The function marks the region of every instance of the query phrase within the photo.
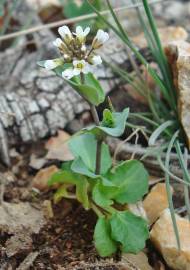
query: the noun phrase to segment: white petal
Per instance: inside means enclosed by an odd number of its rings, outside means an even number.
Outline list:
[[[104,43],[109,39],[109,36],[107,32],[105,32],[101,29],[99,29],[97,33],[96,37],[99,42],[103,44]]]
[[[90,27],[87,27],[84,31],[84,36],[87,36],[88,35],[90,31]]]
[[[109,39],[109,34],[106,32],[104,32],[103,44],[104,43]]]
[[[63,78],[68,80],[72,78],[74,76],[73,69],[69,68],[70,69],[66,69],[66,70],[62,72],[62,76]]]
[[[80,60],[79,62],[83,65],[85,66],[87,63],[85,60]]]
[[[75,68],[73,70],[73,74],[74,76],[78,76],[79,75],[81,71],[79,69]]]
[[[72,34],[69,28],[67,28],[69,27],[65,25],[63,26],[58,28],[58,30],[59,34],[64,38],[67,34],[69,37],[72,37]]]
[[[91,69],[89,64],[87,63],[82,70],[83,73],[86,74],[92,71],[91,70]]]
[[[78,65],[80,62],[79,60],[75,60],[74,59],[73,64],[74,67]]]
[[[76,35],[79,36],[83,33],[83,30],[81,26],[77,26],[76,29]]]
[[[59,62],[54,60],[46,60],[44,64],[44,66],[47,70],[51,70],[55,68],[59,65]]]
[[[63,42],[62,41],[60,38],[57,38],[54,42],[53,40],[53,45],[57,47],[60,47]]]
[[[93,55],[92,61],[93,65],[98,65],[102,64],[102,60],[100,56],[99,55],[95,55],[94,57]]]

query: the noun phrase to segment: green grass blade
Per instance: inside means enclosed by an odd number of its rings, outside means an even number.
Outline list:
[[[184,194],[186,209],[187,207],[187,212],[189,220],[190,222],[190,206],[189,191],[189,187],[186,185],[184,185]],[[185,147],[184,154],[184,160],[186,168],[187,168],[188,164],[188,151]]]
[[[180,165],[183,171],[185,179],[186,179],[186,181],[190,183],[190,177],[189,173],[187,169],[187,167],[184,161],[183,156],[179,142],[180,141],[176,141],[175,146],[177,154],[178,154]]]
[[[173,125],[174,123],[174,121],[169,120],[167,121],[162,124],[154,131],[149,139],[149,146],[154,146],[156,141],[160,135],[160,134],[164,132],[168,133],[167,129],[168,127]],[[169,135],[171,135],[170,133]]]
[[[176,101],[176,95],[174,90],[173,92],[173,84],[171,75],[165,53],[164,52],[162,46],[157,29],[157,27],[153,16],[151,11],[147,0],[142,0],[143,2],[144,7],[152,32],[160,55],[161,63],[164,72],[163,74],[169,89],[168,90],[170,91],[171,97],[174,101],[175,103]]]
[[[104,17],[97,9],[95,9],[93,5],[88,1],[89,5],[93,8],[94,12],[100,17],[105,24],[111,28],[132,51],[136,56],[141,63],[145,66],[146,66],[149,73],[152,77],[161,90],[163,95],[167,101],[172,110],[176,108],[176,105],[171,98],[171,96],[168,92],[168,90],[165,85],[161,78],[158,75],[153,68],[149,66],[148,62],[146,60],[138,50],[132,43],[129,38],[126,32],[124,30],[120,31],[121,25],[118,21],[117,16],[115,15],[113,17],[113,14],[115,14],[112,7],[110,6],[112,5],[109,6],[111,10],[110,11],[114,20],[117,26],[118,24],[118,22],[120,26],[119,30],[114,26],[106,19]],[[116,22],[115,20],[116,17]]]
[[[186,182],[190,183],[190,176],[188,172],[187,165],[187,157],[188,155],[187,150],[185,150],[184,157],[183,156],[179,142],[180,141],[176,141],[175,145],[180,165],[183,171],[183,177]],[[190,220],[190,205],[189,194],[189,190],[188,186],[184,185],[184,193],[185,203],[189,220]]]
[[[172,194],[170,187],[170,175],[165,170],[166,189],[168,198],[168,200],[170,211],[172,221],[175,234],[177,244],[179,251],[181,246],[180,242],[180,238],[178,229],[176,220],[175,211],[173,203]],[[165,164],[166,169],[169,170],[170,157],[171,151],[172,149],[179,132],[178,130],[173,136],[169,144],[166,155]]]

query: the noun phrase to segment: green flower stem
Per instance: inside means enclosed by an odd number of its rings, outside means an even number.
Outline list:
[[[96,159],[96,167],[95,174],[98,174],[96,175],[100,174],[101,164],[101,151],[102,141],[100,138],[97,142],[97,146]]]
[[[99,126],[100,124],[99,118],[97,112],[96,107],[92,104],[89,103],[90,108],[93,119],[96,125]]]
[[[96,160],[96,167],[95,172],[96,174],[100,174],[101,166],[101,151],[102,143],[102,139],[98,139],[97,142]],[[98,125],[99,127],[100,123],[97,111],[95,106],[92,104],[88,102],[90,107],[91,113],[94,121],[97,127]],[[81,84],[84,84],[85,82],[85,78],[83,73],[80,73],[81,80]]]

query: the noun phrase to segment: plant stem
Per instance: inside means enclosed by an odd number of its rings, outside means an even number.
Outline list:
[[[102,139],[98,139],[97,137],[97,144],[96,159],[96,163],[95,174],[100,174],[101,164],[101,153]],[[94,121],[97,127],[98,126],[100,125],[100,122],[96,108],[94,105],[88,102],[90,107],[91,113]],[[85,78],[83,73],[80,74],[81,79],[81,83],[84,84],[85,82]]]
[[[99,118],[97,112],[96,107],[92,104],[89,103],[90,108],[93,119],[96,125],[99,126],[100,124]]]
[[[98,140],[97,142],[97,146],[96,159],[96,167],[95,174],[98,174],[96,175],[100,174],[101,164],[101,152],[102,140]]]

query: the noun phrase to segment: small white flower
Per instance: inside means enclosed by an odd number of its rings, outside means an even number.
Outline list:
[[[70,68],[66,69],[66,70],[62,72],[62,76],[63,78],[68,80],[72,78],[72,77],[76,75],[73,74],[73,69],[71,68]]]
[[[44,66],[47,70],[51,70],[57,68],[55,67],[59,66],[63,64],[63,61],[60,59],[55,59],[51,60],[46,60],[44,64]]]
[[[109,38],[109,37],[108,33],[104,31],[101,29],[99,29],[92,43],[92,47],[95,49],[97,49],[101,47]]]
[[[90,72],[90,67],[88,63],[84,60],[74,60],[73,63],[74,68],[73,72],[75,76],[80,75],[78,74],[82,73],[86,74]]]
[[[76,35],[78,40],[82,43],[85,41],[86,37],[89,33],[90,31],[90,27],[88,27],[83,30],[81,26],[77,26],[76,29]]]
[[[73,68],[69,68],[62,72],[62,76],[63,78],[68,80],[75,76],[81,75],[79,74],[82,73],[86,74],[90,72],[91,71],[90,66],[85,60],[74,60],[73,63]]]
[[[92,64],[96,66],[97,65],[98,65],[102,64],[102,60],[100,56],[98,55],[94,55],[96,56],[93,56],[91,60]]]
[[[69,27],[65,25],[63,26],[58,28],[58,31],[61,36],[67,45],[68,44],[69,44],[73,38],[72,34],[69,28],[67,28]]]
[[[59,48],[62,46],[63,42],[60,38],[57,38],[54,42],[53,40],[53,45]]]

